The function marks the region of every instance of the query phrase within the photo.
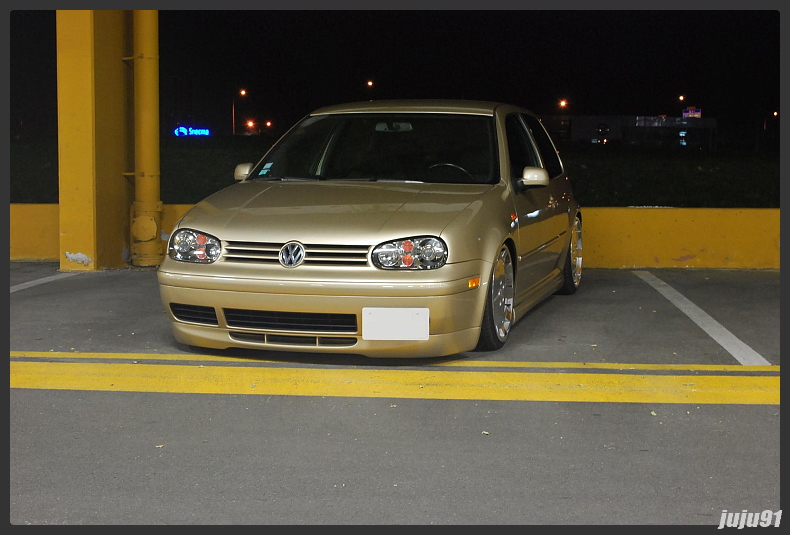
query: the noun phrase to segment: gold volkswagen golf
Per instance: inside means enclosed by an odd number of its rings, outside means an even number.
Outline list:
[[[371,357],[424,357],[502,348],[514,324],[526,311],[553,293],[575,294],[582,276],[581,214],[556,149],[538,118],[523,108],[496,103],[465,101],[372,101],[327,107],[312,112],[288,131],[256,164],[240,164],[234,173],[240,182],[208,197],[185,214],[170,235],[168,254],[158,272],[161,297],[170,317],[176,341],[195,346],[362,354]]]

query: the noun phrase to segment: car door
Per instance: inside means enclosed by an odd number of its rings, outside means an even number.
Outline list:
[[[554,268],[560,271],[559,258],[563,250],[569,241],[571,194],[571,188],[556,148],[544,127],[537,117],[524,113],[520,115],[527,127],[541,159],[541,165],[547,172],[550,178],[548,189],[549,221],[551,240],[546,246],[545,252],[548,262],[554,262]]]
[[[505,131],[509,156],[510,178],[514,188],[514,200],[517,226],[516,239],[517,252],[516,273],[517,303],[523,300],[535,286],[551,274],[556,260],[547,250],[554,236],[554,231],[552,217],[554,213],[551,202],[551,192],[549,187],[533,187],[524,189],[517,187],[517,182],[522,176],[524,167],[542,167],[536,148],[519,114],[513,113],[505,117]]]

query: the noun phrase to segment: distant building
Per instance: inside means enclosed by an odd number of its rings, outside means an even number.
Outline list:
[[[691,118],[656,116],[579,116],[563,115],[543,117],[543,123],[552,136],[560,142],[604,144],[618,144],[632,146],[655,147],[679,147],[684,146],[714,149],[716,145],[717,121],[713,118]]]

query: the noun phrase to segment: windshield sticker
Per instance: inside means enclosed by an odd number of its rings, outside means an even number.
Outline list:
[[[264,165],[263,169],[259,172],[259,176],[264,175],[266,175],[269,171],[273,163],[268,163]]]

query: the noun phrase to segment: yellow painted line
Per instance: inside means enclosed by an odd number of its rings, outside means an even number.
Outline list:
[[[758,366],[726,365],[684,364],[645,364],[611,363],[565,362],[532,362],[510,361],[446,361],[433,364],[435,366],[448,366],[478,368],[551,368],[584,369],[642,370],[695,371],[719,371],[780,372],[780,366]]]
[[[485,368],[539,368],[589,369],[634,370],[697,371],[780,372],[780,366],[707,365],[703,364],[644,364],[610,363],[493,361],[456,360],[425,363],[425,358],[414,362],[414,366]],[[214,355],[186,354],[128,353],[11,351],[9,357],[96,359],[119,360],[158,360],[167,361],[226,362],[267,363],[283,364],[282,360],[271,360],[254,357],[243,358]],[[369,364],[375,364],[377,360],[371,359]]]
[[[267,360],[253,357],[245,358],[219,356],[221,355],[177,354],[135,353],[82,352],[52,352],[30,351],[10,351],[10,357],[47,358],[56,359],[60,358],[118,360],[154,360],[186,362],[190,361],[201,362],[218,362],[276,363],[283,364],[283,361]]]
[[[776,376],[680,376],[654,375],[523,373],[482,371],[394,370],[337,368],[333,369],[264,367],[196,366],[93,362],[87,363],[10,361],[10,387],[24,389],[82,390],[101,391],[308,396],[433,399],[647,403],[738,404],[778,405],[780,401],[780,378]]]

